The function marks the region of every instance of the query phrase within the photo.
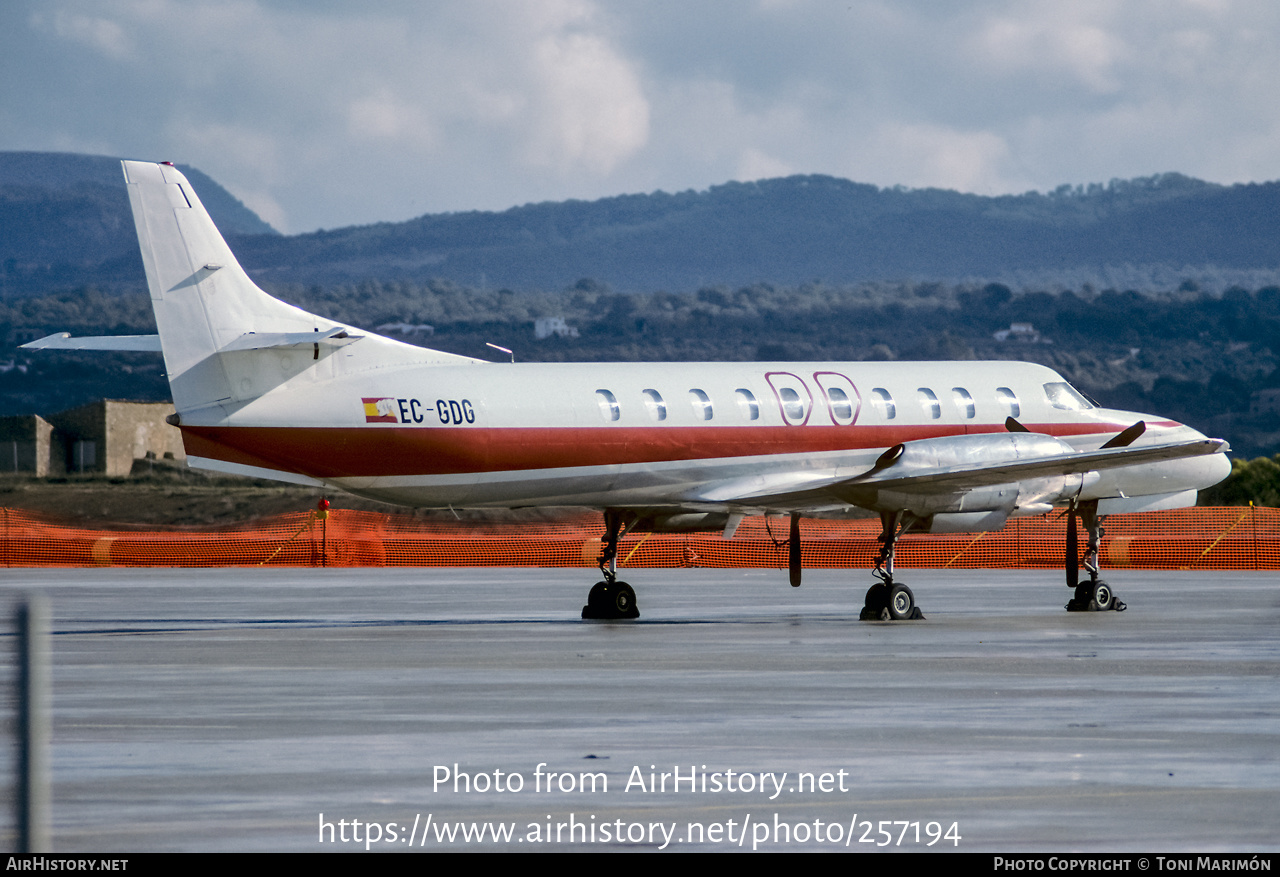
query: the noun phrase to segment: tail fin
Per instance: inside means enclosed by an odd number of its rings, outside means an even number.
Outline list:
[[[298,365],[290,374],[271,369],[271,385],[265,384],[259,354],[269,348],[315,348],[316,360],[340,347],[362,338],[341,325],[275,299],[257,287],[240,266],[186,178],[173,165],[126,161],[122,164],[174,403],[180,414],[195,409],[247,401],[311,369],[310,357],[297,357]],[[369,335],[365,352],[388,364],[399,362],[422,364],[477,361]],[[328,377],[333,375],[334,363],[328,363]]]

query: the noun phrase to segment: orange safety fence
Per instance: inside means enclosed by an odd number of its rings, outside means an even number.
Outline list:
[[[595,566],[604,529],[600,514],[586,514],[554,522],[491,523],[427,522],[410,516],[343,510],[288,514],[238,528],[195,531],[116,531],[76,528],[16,509],[0,509],[0,562],[10,567],[429,566],[517,566],[556,567]],[[1249,507],[1181,509],[1114,516],[1105,520],[1100,559],[1104,568],[1280,570],[1280,509]],[[908,534],[899,541],[896,563],[901,568],[1057,568],[1063,564],[1065,517],[1057,514],[1012,520],[997,533]],[[752,517],[744,520],[729,541],[718,533],[625,535],[617,555],[620,567],[786,567],[787,519]],[[803,519],[801,526],[803,564],[810,568],[870,568],[878,552],[878,519],[834,521]]]

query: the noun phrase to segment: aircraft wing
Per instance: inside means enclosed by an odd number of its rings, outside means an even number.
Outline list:
[[[1026,480],[1078,474],[1093,471],[1214,454],[1229,450],[1227,443],[1218,438],[1132,447],[1120,447],[1091,451],[1053,454],[994,462],[975,462],[943,467],[903,469],[896,466],[900,446],[891,447],[869,471],[850,478],[830,478],[824,483],[811,475],[797,476],[798,483],[790,489],[764,486],[760,489],[735,492],[713,488],[700,498],[740,506],[795,510],[830,506],[835,501],[857,506],[870,490],[926,494],[950,494]]]

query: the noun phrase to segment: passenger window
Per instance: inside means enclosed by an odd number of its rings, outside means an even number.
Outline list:
[[[736,400],[744,419],[751,421],[758,420],[760,415],[760,405],[753,393],[745,388],[740,388],[736,390]]]
[[[834,418],[838,421],[852,420],[853,415],[852,403],[843,389],[836,387],[827,387],[826,392]]]
[[[935,419],[941,418],[941,406],[939,401],[933,391],[927,388],[918,388],[919,401],[922,409],[928,418]]]
[[[961,416],[967,419],[971,419],[975,417],[976,412],[974,400],[967,390],[956,386],[953,390],[953,400],[956,407]]]
[[[804,421],[806,413],[806,407],[804,402],[796,391],[789,387],[780,387],[779,395],[786,417],[788,421]]]
[[[597,400],[601,413],[606,421],[618,421],[620,418],[620,406],[614,394],[608,390],[599,388],[596,392]]]
[[[707,421],[711,420],[713,415],[713,408],[712,403],[708,395],[702,389],[691,389],[689,392],[691,402],[695,415],[700,420]]]
[[[1020,417],[1020,403],[1015,393],[1010,389],[1006,387],[998,387],[996,391],[997,400],[1004,406],[1007,411],[1009,416],[1016,418]]]
[[[896,418],[896,405],[890,393],[886,390],[882,388],[874,388],[871,393],[871,400],[873,407],[882,414],[883,418],[887,420]]]
[[[1066,382],[1051,382],[1043,385],[1046,398],[1053,407],[1064,410],[1086,410],[1095,407],[1089,402],[1077,391]]]
[[[651,418],[656,421],[662,421],[666,419],[667,415],[667,411],[665,403],[660,393],[654,389],[643,389],[644,403],[647,411]]]

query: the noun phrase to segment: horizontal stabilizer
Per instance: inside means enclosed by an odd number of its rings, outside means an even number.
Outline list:
[[[220,349],[219,352],[226,352],[267,349],[291,349],[309,347],[317,344],[328,347],[341,347],[359,340],[365,336],[350,334],[345,327],[336,327],[324,332],[286,332],[246,333]]]
[[[73,337],[67,332],[53,334],[20,346],[23,349],[94,350],[103,351],[162,352],[159,334],[142,335]]]

